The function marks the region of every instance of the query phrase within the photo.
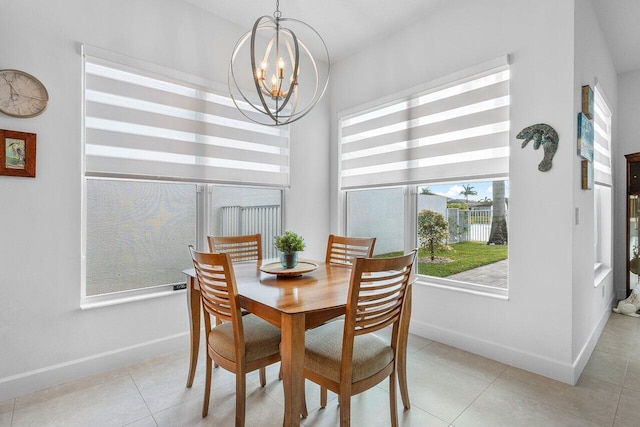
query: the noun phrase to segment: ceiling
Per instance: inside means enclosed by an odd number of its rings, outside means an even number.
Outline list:
[[[448,0],[403,0],[399,1],[379,0],[283,0],[280,6],[283,17],[296,18],[314,27],[324,39],[334,62],[340,60],[361,47],[372,43],[406,26],[418,21],[426,15],[437,13],[437,9]],[[618,73],[640,69],[640,0],[591,0],[598,16],[598,20]],[[275,8],[275,1],[263,0],[184,0],[249,30],[257,18],[264,15],[271,16]]]

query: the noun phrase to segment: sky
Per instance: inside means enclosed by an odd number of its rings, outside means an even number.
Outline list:
[[[478,201],[482,200],[486,197],[489,199],[493,199],[492,190],[492,182],[469,182],[438,185],[429,185],[427,186],[432,193],[455,199],[464,199],[466,196],[459,194],[464,191],[463,185],[472,185],[472,190],[477,192],[477,195],[469,196],[469,201]],[[508,197],[509,193],[509,186],[508,181],[506,181],[505,192],[505,196]]]

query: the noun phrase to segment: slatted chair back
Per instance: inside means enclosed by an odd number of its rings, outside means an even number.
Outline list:
[[[367,258],[371,258],[373,255],[376,239],[375,237],[371,238],[363,238],[339,236],[331,234],[328,239],[325,262],[329,264],[348,265],[352,265],[354,259],[360,257]]]
[[[389,258],[356,258],[351,276],[350,287],[345,319],[345,341],[348,337],[352,341],[354,336],[375,332],[390,325],[394,325],[394,332],[397,333],[402,307],[416,254],[415,250],[404,256]],[[395,338],[390,343],[395,347]]]
[[[261,234],[252,234],[254,235],[232,236],[208,236],[209,247],[211,252],[220,253],[229,253],[232,262],[250,261],[253,260],[262,261],[262,249]]]
[[[206,332],[212,328],[207,322],[213,316],[221,321],[228,321],[238,325],[239,331],[233,334],[242,336],[242,322],[237,322],[241,315],[238,293],[230,255],[226,253],[205,253],[195,251],[194,246],[189,246],[192,257],[201,294],[202,305],[205,312],[205,326]],[[240,339],[236,342],[241,344],[244,340]]]

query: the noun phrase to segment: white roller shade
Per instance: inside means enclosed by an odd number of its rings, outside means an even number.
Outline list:
[[[85,46],[83,50],[85,62],[85,172],[87,176],[117,177],[276,186],[289,186],[289,127],[267,127],[250,122],[236,108],[230,98],[219,89],[217,93],[194,77],[181,74],[179,79],[172,77],[176,72]]]
[[[340,122],[341,168],[341,189],[347,189],[386,185],[405,184],[468,178],[494,178],[508,175],[509,145],[509,69],[506,60],[504,65],[481,71],[406,97],[384,105],[342,118]]]
[[[611,158],[611,130],[612,114],[598,85],[596,85],[594,93],[594,181],[600,184],[612,186]]]

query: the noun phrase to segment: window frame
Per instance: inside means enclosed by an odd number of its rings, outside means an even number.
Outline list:
[[[213,178],[209,176],[200,179],[153,175],[141,176],[131,172],[113,173],[87,170],[87,73],[85,59],[87,55],[99,61],[121,65],[124,70],[130,70],[144,77],[149,75],[170,85],[180,85],[200,91],[205,91],[216,99],[228,98],[228,103],[222,99],[223,103],[233,106],[233,102],[226,91],[226,85],[182,72],[105,50],[94,46],[82,45],[81,52],[82,77],[81,106],[82,143],[81,148],[82,167],[81,206],[81,226],[80,258],[81,270],[80,309],[89,309],[185,293],[180,284],[165,284],[88,296],[86,295],[87,275],[87,179],[108,179],[134,181],[157,182],[165,184],[196,184],[196,228],[195,245],[200,250],[208,250],[207,237],[211,230],[210,214],[212,189],[217,186],[225,186],[266,190],[276,190],[280,192],[280,223],[284,229],[286,205],[290,178],[290,166],[289,149],[290,131],[289,126],[282,126],[277,129],[269,128],[265,131],[274,137],[286,139],[286,147],[268,156],[286,156],[285,165],[280,160],[280,167],[278,183],[262,181],[257,174],[248,180],[242,181],[233,178],[241,176],[231,170],[230,176]],[[241,120],[255,127],[251,121],[242,116]],[[197,117],[201,110],[193,109]],[[222,122],[226,121],[225,115],[215,116],[223,118]]]
[[[338,221],[338,226],[341,231],[346,234],[349,228],[348,219],[348,193],[352,191],[367,190],[395,187],[402,187],[404,196],[404,252],[410,251],[418,246],[417,233],[417,203],[418,188],[427,185],[436,184],[444,184],[448,182],[471,181],[483,182],[500,179],[509,180],[509,172],[490,175],[460,177],[456,179],[430,180],[417,182],[377,184],[343,188],[342,181],[342,142],[343,138],[341,121],[345,118],[358,114],[366,114],[370,111],[377,108],[384,108],[400,99],[409,98],[431,89],[437,90],[438,87],[479,74],[491,69],[509,65],[509,57],[506,56],[451,74],[419,86],[402,91],[392,96],[385,97],[345,111],[338,114],[338,143],[337,192],[338,196],[337,205],[339,214]],[[416,283],[427,286],[491,297],[504,300],[508,300],[508,289],[491,287],[484,285],[422,275],[418,275]]]

